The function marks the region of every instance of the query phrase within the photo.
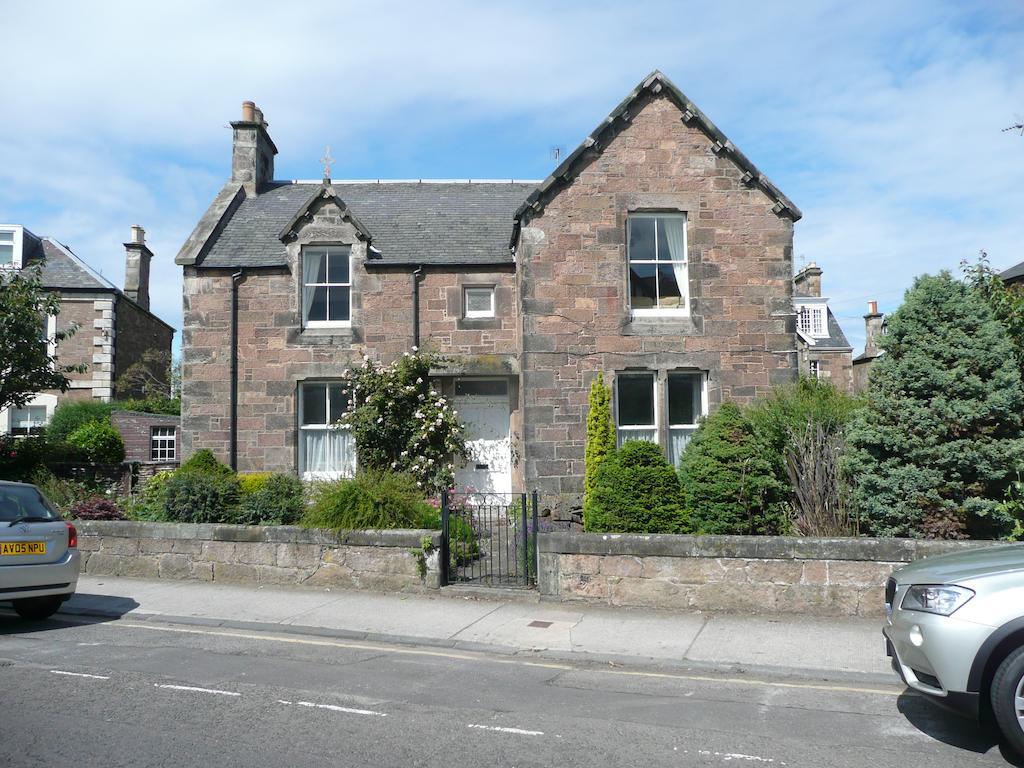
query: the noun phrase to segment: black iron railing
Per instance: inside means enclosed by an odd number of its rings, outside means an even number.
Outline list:
[[[467,493],[447,492],[442,495],[442,545],[441,560],[442,580],[444,584],[466,583],[484,586],[529,587],[536,583],[537,571],[536,536],[537,528],[537,494],[515,493]]]

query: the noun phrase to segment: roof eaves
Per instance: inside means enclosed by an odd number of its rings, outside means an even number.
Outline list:
[[[175,264],[183,266],[196,265],[207,253],[237,209],[245,199],[244,186],[228,182],[215,198],[175,257]]]
[[[607,132],[620,120],[628,121],[632,119],[629,108],[648,91],[657,94],[663,90],[683,112],[682,121],[689,123],[695,121],[715,142],[715,154],[726,152],[743,171],[745,184],[759,186],[775,203],[773,210],[778,216],[786,215],[795,222],[802,217],[802,213],[796,205],[734,145],[714,123],[668,78],[657,69],[642,81],[594,130],[538,187],[517,210],[514,215],[516,224],[511,244],[516,243],[520,219],[531,210],[540,211],[543,207],[543,199],[562,181],[569,181],[574,176],[577,163],[586,152],[602,152],[602,140]]]

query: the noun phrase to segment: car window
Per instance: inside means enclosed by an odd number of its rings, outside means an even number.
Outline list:
[[[32,486],[0,485],[0,522],[9,521],[25,517],[44,517],[50,519],[59,519],[59,516],[38,490]]]

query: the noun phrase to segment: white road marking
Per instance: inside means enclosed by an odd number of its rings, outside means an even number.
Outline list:
[[[206,693],[238,697],[242,695],[237,692],[226,691],[217,689],[211,689],[199,687],[168,684],[154,684],[156,688],[184,691]]]
[[[303,707],[323,709],[344,713],[371,716],[387,717],[386,713],[369,710],[346,707],[328,704],[303,701],[296,702],[296,704]],[[285,701],[278,700],[282,703],[290,703]]]
[[[400,655],[423,656],[517,666],[526,666],[565,671],[592,671],[601,674],[702,682],[709,682],[774,688],[797,689],[852,693],[897,697],[904,694],[905,687],[879,688],[818,683],[791,682],[705,675],[662,673],[635,670],[603,669],[586,670],[568,663],[527,661],[436,650],[418,649],[396,646],[376,645],[365,643],[286,637],[269,633],[259,634],[244,631],[210,630],[152,625],[122,621],[100,623],[94,626],[121,629],[134,629],[224,637],[291,644],[363,650]]]
[[[478,724],[468,724],[468,728],[521,735],[540,736],[545,734],[540,731],[525,730],[517,728],[493,726]]]
[[[726,753],[714,752],[707,750],[699,750],[698,754],[704,756],[711,756],[718,757],[727,762],[735,760],[749,762],[772,764],[776,762],[774,759],[760,756],[737,753]],[[779,765],[785,766],[787,764],[781,761]]]
[[[98,675],[59,670],[50,670],[51,673],[60,675],[103,680],[110,680],[109,676]]]

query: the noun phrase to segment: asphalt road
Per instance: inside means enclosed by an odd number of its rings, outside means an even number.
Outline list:
[[[23,624],[0,611],[0,766],[217,766],[346,766],[473,766],[777,766],[902,768],[1007,765],[1008,761],[995,736],[940,711],[895,685],[816,681],[805,677],[747,678],[741,673],[571,664],[416,646],[388,645],[249,630],[122,621]]]

